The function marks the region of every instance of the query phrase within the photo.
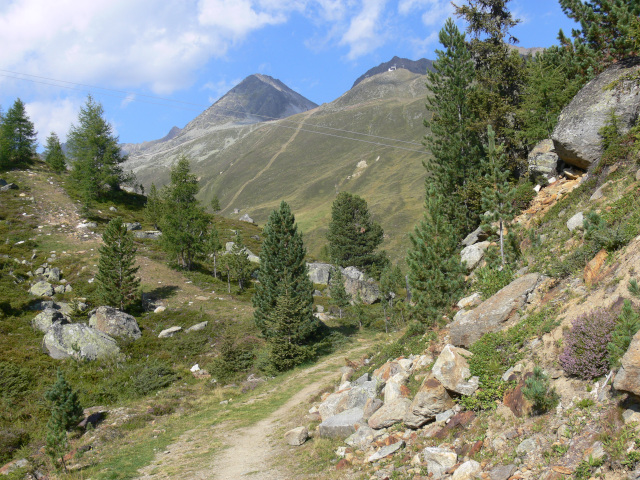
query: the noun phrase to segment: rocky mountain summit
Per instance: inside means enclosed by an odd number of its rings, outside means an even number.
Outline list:
[[[426,75],[428,71],[432,69],[433,61],[424,58],[417,60],[412,60],[395,56],[390,61],[381,63],[377,66],[372,68],[356,79],[351,88],[355,87],[365,79],[384,72],[400,69],[404,69],[421,75]]]

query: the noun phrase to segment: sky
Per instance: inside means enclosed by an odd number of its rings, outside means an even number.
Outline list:
[[[415,60],[422,58],[435,59],[439,32],[448,16],[454,16],[451,2],[442,0],[40,0],[1,0],[0,8],[0,105],[5,112],[18,97],[26,104],[27,113],[37,129],[40,146],[52,131],[64,141],[71,125],[77,122],[78,113],[89,93],[103,105],[106,118],[122,143],[136,143],[161,138],[174,126],[182,127],[249,75],[259,72],[277,78],[302,95],[319,104],[331,102],[347,91],[361,74],[396,55]],[[557,0],[511,0],[507,7],[522,22],[511,31],[522,47],[546,47],[556,44],[560,27],[568,34],[577,25],[562,13]],[[457,19],[458,26],[464,30],[465,24]]]

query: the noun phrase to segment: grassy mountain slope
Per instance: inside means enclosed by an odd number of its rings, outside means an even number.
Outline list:
[[[360,195],[368,201],[372,213],[385,229],[385,248],[397,258],[403,257],[408,243],[407,233],[421,216],[424,172],[421,162],[425,157],[424,148],[419,143],[424,134],[423,119],[426,113],[424,105],[427,93],[424,76],[404,70],[379,74],[365,80],[336,100],[312,110],[278,121],[213,130],[178,146],[175,138],[169,150],[144,157],[133,155],[128,164],[145,186],[166,182],[170,165],[182,152],[192,158],[192,170],[200,177],[201,185],[200,199],[206,204],[217,194],[223,209],[221,214],[232,217],[235,208],[249,215],[258,223],[263,224],[272,210],[283,200],[290,203],[303,232],[311,255],[317,256],[325,242],[325,233],[330,217],[331,204],[337,192],[344,190]],[[378,143],[392,144],[415,152],[336,137],[336,135]],[[419,144],[398,143],[374,136],[385,137]],[[343,130],[365,133],[372,136],[353,135]]]

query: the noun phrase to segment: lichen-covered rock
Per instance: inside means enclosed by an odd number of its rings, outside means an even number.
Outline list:
[[[348,267],[342,270],[345,289],[355,303],[359,297],[363,304],[371,304],[376,302],[380,297],[380,292],[377,283],[373,279],[368,277],[361,271],[354,267]]]
[[[619,132],[624,134],[634,125],[640,113],[640,84],[630,77],[640,72],[640,58],[630,58],[614,64],[584,86],[566,107],[562,111],[552,135],[555,151],[564,162],[585,169],[597,161],[602,156],[600,129],[605,126],[612,112],[616,115]]]
[[[195,332],[204,330],[208,325],[208,321],[204,321],[194,325],[186,329],[186,332]]]
[[[308,276],[312,283],[316,284],[327,285],[329,284],[331,269],[333,268],[331,264],[325,263],[307,263],[308,271]]]
[[[39,281],[32,286],[29,291],[32,295],[39,296],[53,296],[54,292],[53,286],[49,283],[45,281]]]
[[[468,347],[486,333],[501,330],[508,319],[526,304],[530,294],[534,292],[543,277],[537,273],[530,273],[518,278],[474,309],[466,313],[450,324],[450,337],[452,345]]]
[[[99,331],[84,324],[54,324],[46,331],[43,341],[43,348],[45,352],[55,359],[62,359],[70,357],[80,360],[93,360],[117,355],[120,350],[115,340],[109,336]]]
[[[399,398],[390,403],[385,404],[372,415],[368,420],[368,424],[372,429],[376,430],[389,427],[398,423],[402,422],[411,404],[410,400],[406,398]]]
[[[583,212],[578,212],[569,219],[566,224],[567,228],[571,231],[573,231],[576,229],[583,229],[584,217]]]
[[[486,241],[483,242],[479,242],[464,248],[460,253],[461,257],[461,263],[466,266],[467,270],[470,271],[477,267],[484,256],[485,250],[490,246],[490,242]]]
[[[533,178],[540,176],[547,178],[551,178],[557,174],[558,161],[559,159],[558,155],[553,151],[554,147],[553,141],[549,138],[538,143],[531,151],[528,156],[528,169],[530,174]]]
[[[53,325],[57,323],[63,324],[70,323],[69,319],[61,312],[53,308],[47,308],[40,313],[32,320],[32,324],[33,328],[40,331],[44,333]]]
[[[89,326],[90,326],[110,336],[115,337],[137,339],[141,337],[141,333],[139,327],[135,318],[129,314],[108,306],[100,306],[94,311],[89,320]]]
[[[174,326],[166,329],[162,330],[158,336],[158,338],[168,338],[173,336],[177,333],[181,331],[182,331],[182,327],[178,326]]]

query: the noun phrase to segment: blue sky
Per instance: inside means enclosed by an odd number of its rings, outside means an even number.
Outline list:
[[[103,104],[106,116],[123,142],[139,142],[161,138],[175,125],[182,127],[244,78],[252,73],[263,73],[279,79],[293,89],[318,104],[332,101],[349,89],[356,78],[370,68],[391,59],[395,55],[412,59],[425,58],[434,59],[438,32],[453,9],[449,1],[435,0],[7,0],[0,2],[0,103],[5,111],[18,96],[26,103],[27,110],[39,133],[40,144],[52,130],[64,140],[89,92]],[[557,43],[556,36],[561,27],[568,35],[575,23],[565,17],[556,0],[511,0],[508,8],[523,22],[512,31],[523,47],[546,47]]]

